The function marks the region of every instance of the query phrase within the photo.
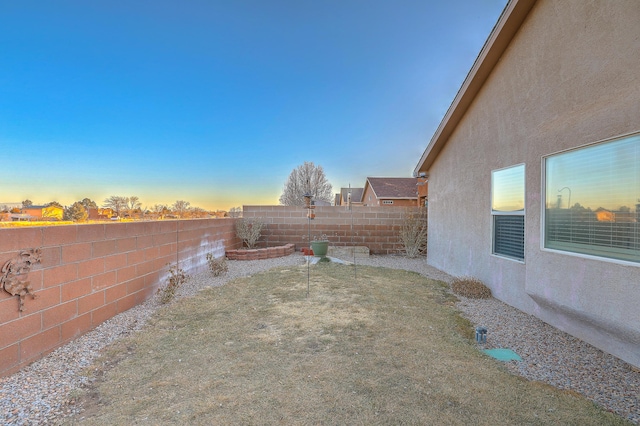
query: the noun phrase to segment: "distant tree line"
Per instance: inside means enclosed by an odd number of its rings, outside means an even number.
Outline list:
[[[172,205],[156,204],[151,207],[143,207],[139,196],[120,196],[112,195],[104,200],[101,206],[87,197],[68,206],[64,206],[55,200],[42,205],[46,207],[56,206],[63,210],[63,220],[77,222],[84,222],[90,219],[90,211],[95,210],[100,214],[101,218],[120,219],[167,219],[204,218],[212,216],[218,217],[237,216],[241,215],[241,207],[235,207],[230,210],[231,215],[224,211],[209,212],[199,207],[191,206],[190,202],[183,200],[177,200]],[[0,212],[19,214],[22,210],[14,205],[14,207],[2,206]],[[31,200],[27,199],[21,202],[23,209],[35,206]]]

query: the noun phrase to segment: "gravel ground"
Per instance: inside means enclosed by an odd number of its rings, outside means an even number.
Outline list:
[[[510,371],[531,380],[543,381],[559,388],[572,390],[581,393],[601,406],[630,420],[636,424],[640,423],[640,374],[639,370],[603,352],[495,299],[479,300],[461,298],[457,306],[473,324],[485,326],[489,331],[485,348],[503,347],[514,349],[523,359],[522,363],[513,361],[504,364]],[[76,413],[76,407],[68,402],[91,380],[83,374],[106,346],[118,339],[140,329],[159,305],[156,297],[105,322],[100,326],[13,375],[0,379],[0,422],[4,425],[26,425],[59,424],[68,416]],[[178,290],[178,297],[192,296],[204,287],[221,285],[230,280],[280,266],[302,265],[306,260],[299,253],[282,258],[253,261],[228,261],[229,271],[224,277],[213,277],[207,272],[194,276]],[[450,282],[452,277],[426,264],[425,259],[409,259],[397,256],[372,256],[357,260],[358,264],[389,267],[414,271],[435,279]]]

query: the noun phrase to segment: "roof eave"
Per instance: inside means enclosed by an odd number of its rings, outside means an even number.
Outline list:
[[[414,176],[418,176],[420,172],[427,172],[453,132],[496,65],[531,10],[537,0],[510,0],[490,34],[463,83],[420,159],[414,171]]]

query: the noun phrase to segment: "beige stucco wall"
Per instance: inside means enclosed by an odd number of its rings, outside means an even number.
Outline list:
[[[557,253],[541,249],[542,157],[563,150],[634,132],[640,131],[640,5],[637,0],[574,0],[552,1],[539,0],[480,92],[430,169],[428,262],[454,275],[475,275],[491,287],[495,296],[633,364],[640,365],[640,266]],[[491,256],[491,225],[490,202],[491,170],[525,163],[526,170],[525,263]]]

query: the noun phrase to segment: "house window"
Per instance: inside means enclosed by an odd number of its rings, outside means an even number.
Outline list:
[[[544,247],[547,248],[588,255],[634,262],[640,262],[640,133],[595,144],[544,158],[545,179]]]
[[[524,204],[525,186],[524,182],[525,168],[524,164],[503,169],[492,171],[492,190],[491,207],[493,235],[492,253],[497,255],[519,260],[524,260]]]
[[[387,205],[391,205],[393,204],[393,200],[383,200],[383,204]]]

